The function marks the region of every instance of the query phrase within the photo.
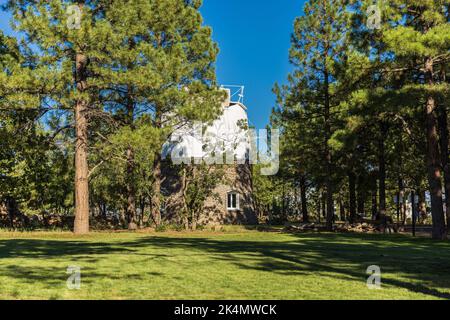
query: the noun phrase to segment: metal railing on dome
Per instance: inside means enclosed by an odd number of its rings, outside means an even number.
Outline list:
[[[221,88],[230,89],[231,95],[230,93],[230,98],[232,102],[236,102],[244,104],[244,94],[245,86],[239,85],[221,85]]]

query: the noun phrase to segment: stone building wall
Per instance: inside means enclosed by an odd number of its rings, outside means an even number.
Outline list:
[[[253,196],[253,190],[251,170],[251,166],[247,164],[237,164],[224,166],[225,176],[225,182],[216,187],[215,191],[219,196],[220,202],[213,198],[208,199],[205,204],[205,213],[203,217],[201,217],[200,222],[207,225],[234,224],[246,224],[253,225],[258,223],[255,212],[255,206]],[[229,192],[236,192],[239,196],[239,210],[227,210],[227,198]]]
[[[213,192],[220,197],[210,197],[205,201],[204,210],[198,221],[200,225],[216,225],[239,224],[254,225],[258,223],[257,217],[255,211],[255,205],[253,195],[252,175],[251,168],[249,164],[222,165],[221,168],[224,172],[224,182],[218,185]],[[172,166],[166,164],[163,168],[164,183],[162,188],[166,198],[163,218],[175,222],[181,223],[179,213],[182,209],[181,188],[181,180]],[[239,210],[227,210],[227,198],[229,192],[236,192],[239,196]]]

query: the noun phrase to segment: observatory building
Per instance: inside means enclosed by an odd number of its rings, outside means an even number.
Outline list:
[[[185,163],[192,161],[197,164],[202,160],[209,165],[213,166],[213,170],[220,168],[224,173],[224,180],[217,185],[214,191],[215,196],[207,199],[204,204],[204,210],[197,223],[204,225],[241,224],[258,224],[253,196],[252,173],[251,166],[249,162],[250,146],[248,135],[248,124],[247,109],[244,103],[244,87],[238,86],[224,86],[223,90],[227,91],[227,97],[222,105],[223,109],[221,116],[205,129],[201,124],[193,124],[187,125],[174,132],[170,141],[163,146],[163,159],[165,164],[162,171],[164,179],[162,186],[162,192],[165,198],[163,214],[169,220],[178,219],[180,210],[182,210],[182,188],[181,177],[176,169],[177,161]]]

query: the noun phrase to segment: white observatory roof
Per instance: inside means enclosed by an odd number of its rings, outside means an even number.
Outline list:
[[[201,125],[187,125],[175,131],[172,136],[170,141],[166,142],[163,147],[163,158],[171,157],[190,158],[198,159],[205,158],[226,153],[234,156],[235,160],[240,161],[248,160],[249,149],[247,109],[243,103],[243,87],[240,87],[238,101],[231,101],[233,96],[230,89],[225,89],[227,93],[227,98],[223,104],[223,114],[208,127],[203,135]]]

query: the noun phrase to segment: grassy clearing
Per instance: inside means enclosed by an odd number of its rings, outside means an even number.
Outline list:
[[[6,299],[427,299],[450,298],[450,242],[440,243],[425,239],[414,239],[404,236],[358,235],[342,234],[287,234],[246,230],[230,229],[223,233],[206,232],[192,233],[96,233],[83,237],[76,237],[66,232],[40,233],[16,233],[0,232],[0,299]],[[366,268],[371,265],[379,265],[382,270],[382,290],[369,290],[366,285]],[[67,277],[66,270],[69,265],[82,266],[82,286],[80,290],[69,290],[66,286]]]

